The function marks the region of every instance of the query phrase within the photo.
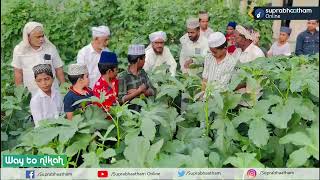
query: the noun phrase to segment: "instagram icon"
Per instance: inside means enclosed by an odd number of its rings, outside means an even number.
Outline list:
[[[248,178],[252,179],[256,177],[256,171],[253,169],[249,169],[247,172],[247,174]]]

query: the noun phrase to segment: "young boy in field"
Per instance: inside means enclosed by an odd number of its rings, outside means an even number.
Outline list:
[[[103,108],[103,110],[108,111],[113,104],[117,103],[118,89],[117,69],[118,63],[116,54],[112,52],[102,51],[100,59],[98,65],[99,70],[101,74],[101,76],[95,84],[93,89],[93,93],[96,97],[100,98],[102,93],[106,94],[105,95],[105,100],[102,104],[98,104],[98,106]]]
[[[72,120],[73,116],[73,112],[78,109],[81,108],[82,103],[76,105],[72,105],[79,100],[88,98],[92,96],[93,94],[92,90],[88,87],[89,85],[88,70],[86,65],[82,64],[70,64],[68,70],[68,78],[72,84],[72,85],[69,90],[69,91],[64,98],[64,112],[66,113],[67,119]],[[88,106],[88,103],[84,104]]]
[[[32,115],[35,125],[35,127],[38,127],[41,120],[54,118],[58,118],[59,114],[63,112],[63,105],[61,96],[59,92],[54,88],[52,86],[54,80],[52,70],[52,68],[50,64],[40,64],[33,67],[33,70],[36,83],[39,88],[38,90],[32,98],[30,102],[30,107]]]
[[[226,35],[225,35],[228,45],[227,49],[228,53],[232,54],[236,49],[235,42],[235,35],[234,33],[236,25],[237,25],[236,22],[229,22],[227,26]]]
[[[270,49],[267,53],[267,55],[268,57],[282,55],[286,56],[290,56],[291,54],[290,44],[288,42],[289,37],[291,33],[291,28],[282,26],[284,27],[282,27],[280,28],[280,32],[279,36],[278,41],[274,42]]]
[[[140,96],[142,94],[147,97],[150,96],[154,96],[155,94],[155,90],[151,83],[150,79],[148,77],[147,73],[142,69],[144,65],[145,61],[145,49],[144,45],[131,45],[129,46],[128,55],[129,66],[127,70],[128,71],[124,71],[119,78],[119,101],[123,103],[128,102],[129,102],[133,99]],[[136,105],[131,105],[130,108],[134,110],[139,111],[140,107]]]

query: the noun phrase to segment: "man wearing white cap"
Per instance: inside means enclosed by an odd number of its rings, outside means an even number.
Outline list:
[[[165,64],[169,66],[169,70],[172,76],[174,76],[176,72],[176,70],[177,64],[170,51],[169,48],[164,45],[166,40],[166,33],[162,31],[159,31],[152,33],[149,35],[149,39],[151,43],[147,48],[146,50],[146,54],[145,63],[143,69],[146,71],[154,70],[157,67],[163,64]]]
[[[240,25],[237,25],[236,27],[235,36],[236,46],[238,47],[234,54],[235,56],[239,56],[240,60],[241,63],[245,63],[250,62],[254,60],[259,57],[265,57],[264,53],[263,52],[259,47],[255,45],[253,41],[255,40],[254,33],[253,31],[251,32],[247,29]]]
[[[133,99],[143,94],[146,97],[155,95],[155,90],[151,83],[150,79],[148,77],[147,73],[142,69],[144,65],[145,61],[145,49],[144,45],[136,44],[134,44],[129,46],[128,51],[128,59],[129,65],[128,70],[121,73],[119,77],[119,91],[118,98],[120,103],[130,102]],[[140,110],[140,107],[136,105],[132,105],[128,108],[138,111]]]
[[[101,75],[98,68],[98,64],[101,54],[102,50],[106,50],[108,51],[107,47],[108,45],[110,35],[110,31],[108,27],[106,26],[101,26],[97,27],[92,27],[92,39],[91,43],[84,47],[78,52],[77,59],[77,63],[80,64],[84,64],[88,67],[90,83],[89,87],[92,88]]]
[[[200,30],[199,19],[197,18],[189,18],[187,21],[187,33],[180,38],[180,42],[182,46],[179,62],[180,62],[181,71],[184,73],[190,73],[190,71],[189,66],[193,63],[199,63],[193,61],[197,61],[197,57],[204,58],[207,53],[209,48],[207,38],[201,35],[200,34]],[[200,64],[202,63],[204,62],[200,62]]]
[[[206,56],[204,64],[204,70],[202,75],[203,79],[202,86],[202,90],[204,91],[206,87],[207,83],[213,83],[219,88],[226,88],[226,87],[229,82],[234,71],[234,67],[235,67],[238,61],[238,59],[227,52],[227,45],[228,45],[225,37],[223,33],[219,32],[215,32],[211,34],[210,35],[208,41],[209,46],[210,50],[210,53]]]
[[[23,85],[28,88],[33,97],[36,94],[39,88],[36,83],[32,69],[35,66],[39,64],[50,64],[52,68],[53,77],[57,77],[54,81],[53,86],[57,89],[59,89],[57,79],[59,80],[61,84],[65,82],[64,74],[62,66],[63,66],[63,63],[56,48],[47,38],[44,33],[44,29],[42,24],[37,22],[29,22],[24,26],[23,33],[23,38],[21,42],[14,48],[13,55],[13,59],[11,64],[14,68],[14,78],[16,86]]]
[[[199,14],[200,31],[200,34],[208,38],[209,38],[209,35],[214,32],[209,26],[208,28],[208,23],[209,25],[210,18],[207,12],[205,11],[200,11]]]

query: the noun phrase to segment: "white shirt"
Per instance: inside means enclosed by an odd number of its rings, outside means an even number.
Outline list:
[[[209,38],[209,35],[214,32],[209,26],[206,30],[207,31],[204,31],[200,30],[200,35],[202,35],[206,37],[207,38]]]
[[[146,54],[145,63],[143,69],[146,71],[154,70],[157,67],[163,65],[161,64],[166,64],[169,66],[169,70],[172,76],[174,76],[176,72],[176,70],[177,64],[170,51],[168,47],[164,46],[163,51],[161,55],[156,54],[153,49],[151,45],[149,46],[148,46],[146,50]]]
[[[100,59],[101,53],[96,52],[92,46],[91,42],[90,44],[89,44],[81,49],[78,53],[77,58],[77,63],[79,64],[83,64],[87,65],[89,76],[90,84],[89,82],[89,87],[92,89],[95,83],[97,82],[101,75],[99,70],[98,65]]]
[[[268,50],[268,54],[270,54],[272,56],[276,56],[281,55],[290,56],[291,54],[290,46],[288,42],[284,43],[286,44],[281,45],[277,42],[274,42],[269,51]]]
[[[39,88],[37,92],[36,93],[32,98],[30,102],[30,108],[33,118],[35,124],[35,128],[39,126],[39,121],[46,119],[53,118],[58,118],[60,113],[63,113],[63,101],[62,101],[60,93],[54,88],[52,88],[51,96],[49,96],[40,89]]]
[[[195,42],[191,41],[189,38],[187,33],[179,39],[182,46],[182,48],[180,54],[179,62],[180,64],[181,70],[183,73],[187,73],[189,70],[185,68],[184,67],[185,62],[193,57],[195,57],[199,56],[204,58],[207,54],[209,49],[208,42],[207,38],[203,36],[200,35],[197,41]]]
[[[242,52],[243,51],[239,48],[237,48],[235,52],[233,54],[234,56],[239,57],[241,63],[245,63],[250,62],[254,60],[259,57],[265,57],[265,56],[262,50],[257,46],[252,43]]]
[[[39,89],[35,81],[34,74],[33,70],[32,69],[33,67],[39,64],[49,64],[53,67],[52,71],[54,76],[55,76],[55,69],[63,66],[63,63],[60,57],[56,48],[55,47],[47,46],[45,48],[41,47],[39,49],[35,50],[31,48],[30,48],[24,53],[23,54],[18,52],[19,46],[18,44],[14,49],[13,56],[13,60],[11,64],[14,68],[21,69],[22,69],[23,73],[23,82],[24,86],[28,88],[32,95],[33,96],[38,90]],[[53,86],[57,89],[59,89],[58,82],[56,78],[55,78]],[[45,54],[49,54],[51,56],[51,60],[44,60],[44,56]]]
[[[202,75],[203,79],[207,79],[207,83],[212,83],[214,82],[218,84],[221,88],[225,88],[229,82],[233,74],[234,70],[235,67],[238,62],[237,58],[227,53],[225,57],[221,62],[217,63],[216,59],[215,58],[212,54],[213,53],[208,53],[208,54],[205,59],[204,68],[203,74]]]

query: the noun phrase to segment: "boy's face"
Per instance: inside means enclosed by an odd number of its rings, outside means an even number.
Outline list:
[[[115,79],[117,76],[118,72],[118,68],[114,68],[113,70],[109,70],[108,73],[108,77],[111,79]]]
[[[78,82],[81,83],[82,86],[84,87],[88,87],[90,82],[88,76],[88,74],[84,74],[83,78],[78,79]]]
[[[145,63],[145,55],[144,57],[138,60],[138,66],[139,70],[141,67],[142,69]]]
[[[288,34],[284,32],[280,32],[279,36],[279,40],[280,42],[284,42],[288,40],[289,36]]]
[[[49,92],[50,92],[53,82],[53,78],[45,73],[41,73],[36,76],[35,80],[38,86],[42,91],[46,93]]]
[[[234,32],[234,28],[230,26],[228,26],[226,31],[228,35],[229,34],[232,34]]]

